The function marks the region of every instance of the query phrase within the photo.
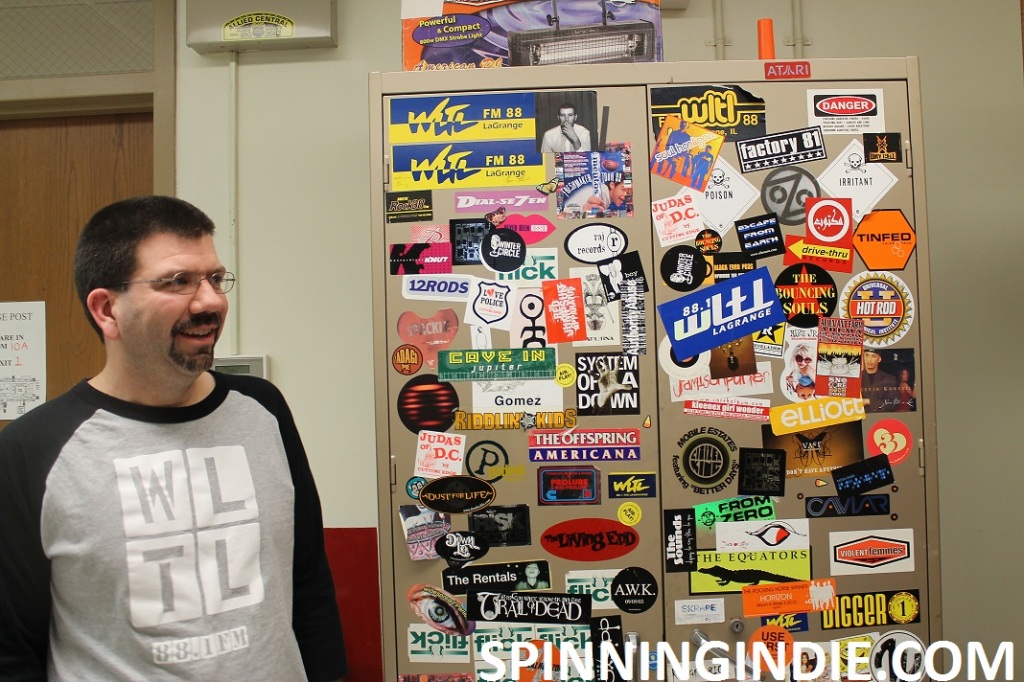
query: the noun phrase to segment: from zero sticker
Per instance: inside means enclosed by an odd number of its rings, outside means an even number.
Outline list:
[[[840,317],[864,320],[864,346],[887,347],[901,340],[912,324],[914,312],[914,301],[909,288],[900,278],[890,272],[878,271],[867,271],[853,278],[844,288],[840,297]]]

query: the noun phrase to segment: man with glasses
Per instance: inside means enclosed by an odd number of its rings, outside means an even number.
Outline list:
[[[319,499],[298,432],[282,394],[266,380],[210,372],[235,276],[224,269],[214,249],[212,220],[194,206],[175,198],[152,196],[120,201],[98,211],[82,229],[75,257],[75,284],[88,318],[105,345],[106,360],[101,372],[8,425],[0,434],[0,674],[6,680],[339,680],[348,672],[341,628],[325,549]]]

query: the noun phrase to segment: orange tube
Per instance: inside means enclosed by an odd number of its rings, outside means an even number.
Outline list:
[[[773,26],[773,20],[769,18],[762,18],[757,21],[758,55],[759,59],[764,60],[775,59],[775,48]]]

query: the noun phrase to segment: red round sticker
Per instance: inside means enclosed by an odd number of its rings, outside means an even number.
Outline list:
[[[906,424],[897,419],[889,418],[878,421],[870,430],[867,438],[869,451],[872,456],[885,454],[889,459],[890,465],[894,466],[903,461],[909,456],[912,449],[913,439],[910,431]]]
[[[634,550],[639,543],[639,534],[632,528],[618,521],[604,518],[577,518],[558,523],[545,530],[541,537],[541,545],[544,550],[555,556],[572,561],[600,561],[618,558]]]

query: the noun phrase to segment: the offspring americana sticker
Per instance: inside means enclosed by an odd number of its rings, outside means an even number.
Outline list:
[[[722,552],[707,550],[698,550],[698,569],[690,574],[690,594],[727,593],[740,593],[748,586],[769,583],[789,583],[810,579],[811,553],[809,549],[794,550],[776,550],[733,552]],[[745,616],[772,614],[749,614],[745,612]]]
[[[656,144],[650,159],[650,172],[696,190],[703,192],[710,178],[711,169],[715,164],[725,138],[721,135],[696,124],[681,120],[679,116],[669,114],[664,120],[662,127],[657,136]]]
[[[869,516],[890,515],[891,509],[889,494],[868,494],[843,497],[838,496],[824,497],[805,497],[805,513],[808,518],[834,518],[844,516]]]
[[[606,429],[595,429],[576,428],[569,430],[533,429],[529,434],[529,458],[531,462],[548,462],[636,461],[640,459],[640,430],[636,428]]]
[[[910,290],[901,278],[889,272],[877,271],[867,271],[856,276],[847,283],[840,296],[839,316],[862,320],[864,324],[865,346],[874,347],[889,347],[902,339],[912,324],[915,312],[914,300]]]

